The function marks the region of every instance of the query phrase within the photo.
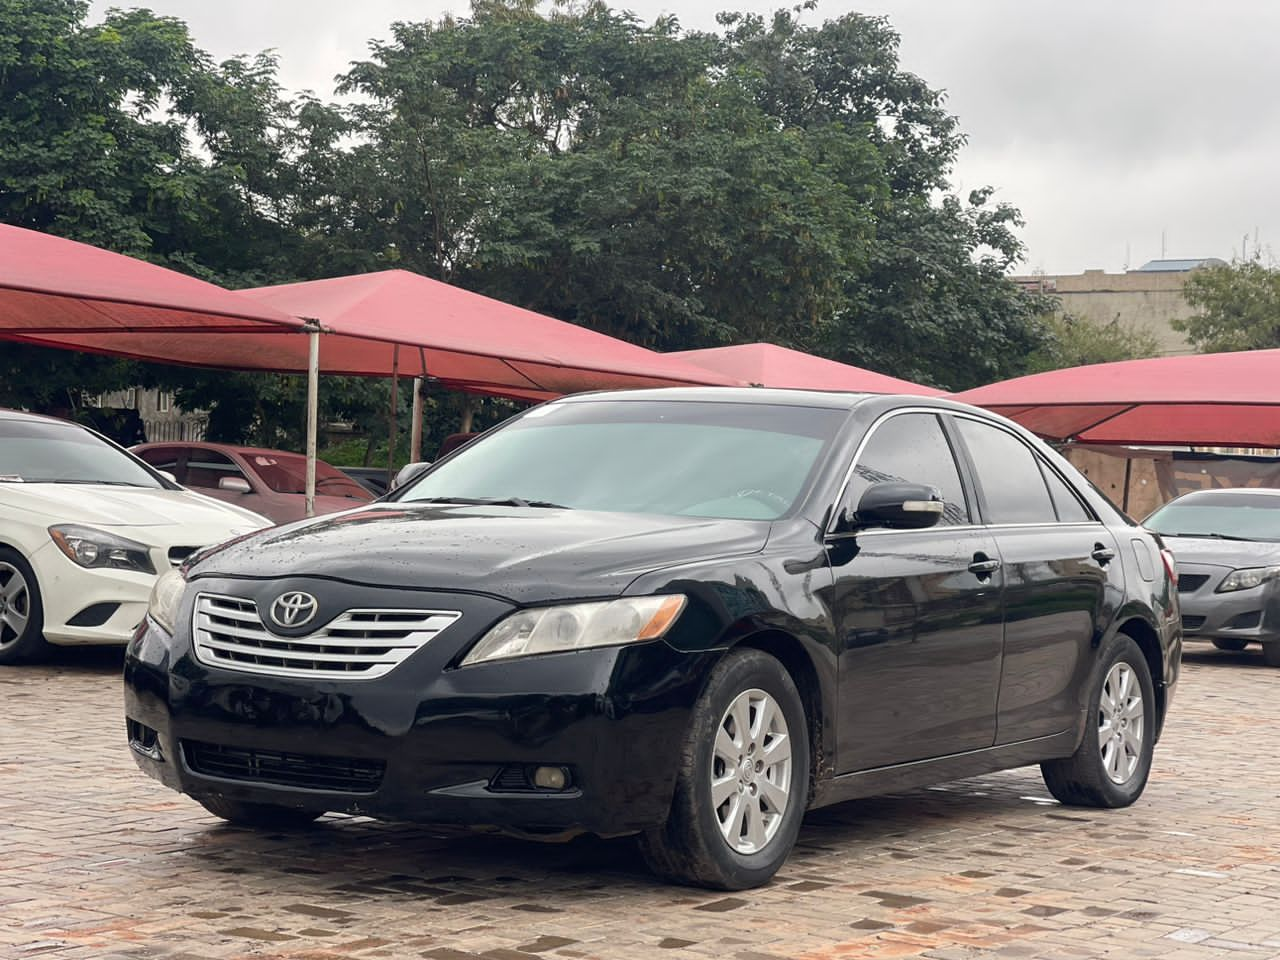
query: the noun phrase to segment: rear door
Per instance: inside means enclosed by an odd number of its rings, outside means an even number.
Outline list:
[[[931,484],[940,490],[947,505],[938,526],[916,530],[870,529],[829,539],[828,552],[833,572],[839,648],[838,772],[843,773],[988,747],[993,743],[1002,640],[1001,577],[993,535],[976,523],[970,495],[965,490],[950,441],[936,412],[908,411],[887,416],[874,425],[857,456],[839,507],[853,511],[870,483],[892,480]]]
[[[1112,534],[1091,512],[1055,467],[1014,432],[990,421],[955,414],[953,420],[976,478],[982,518],[997,542],[1005,574],[1004,609],[1005,622],[1004,663],[999,695],[997,743],[1001,744],[1055,734],[1074,725],[1079,709],[1078,694],[1092,665],[1092,651],[1111,615],[1114,598],[1123,592],[1123,562]]]

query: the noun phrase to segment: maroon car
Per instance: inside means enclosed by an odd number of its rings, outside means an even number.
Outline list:
[[[197,442],[143,443],[130,450],[154,468],[172,474],[179,483],[197,492],[249,509],[281,524],[305,517],[305,457],[299,454],[277,450]],[[329,464],[317,460],[315,510],[317,514],[336,512],[374,499],[368,490]]]

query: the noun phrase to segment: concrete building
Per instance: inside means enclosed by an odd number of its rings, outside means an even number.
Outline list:
[[[1161,356],[1194,353],[1182,334],[1172,328],[1172,320],[1188,318],[1193,312],[1183,296],[1183,285],[1193,271],[1203,267],[1225,265],[1225,261],[1215,258],[1153,260],[1136,269],[1113,275],[1099,269],[1071,275],[1042,275],[1014,276],[1013,280],[1028,289],[1056,297],[1063,311],[1099,324],[1115,322],[1152,333],[1159,344]]]
[[[175,406],[172,394],[152,389],[133,388],[109,393],[95,397],[92,405],[97,407],[138,412],[148,442],[177,441],[198,441],[203,440],[208,418],[204,411],[185,411]]]

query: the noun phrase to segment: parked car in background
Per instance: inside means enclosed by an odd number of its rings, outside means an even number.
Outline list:
[[[342,466],[337,468],[344,474],[354,480],[370,492],[373,497],[380,497],[389,492],[387,469],[374,467],[354,467]]]
[[[749,389],[678,389],[580,395],[541,405],[507,421],[368,508],[275,528],[214,551],[158,582],[146,625],[125,656],[125,703],[130,751],[142,770],[229,821],[269,828],[304,825],[327,811],[455,824],[494,825],[531,837],[640,834],[644,856],[663,877],[730,890],[766,883],[792,851],[806,808],[1037,762],[1050,792],[1065,804],[1123,808],[1142,794],[1180,669],[1180,631],[1170,558],[1052,450],[1012,422],[944,399]]]
[[[177,566],[197,550],[268,525],[266,519],[250,511],[187,491],[100,435],[76,423],[0,409],[0,665],[35,660],[48,652],[49,645],[125,644],[142,619],[157,573]]]
[[[157,469],[173,475],[179,484],[210,496],[257,512],[278,524],[305,517],[305,457],[300,454],[277,450],[198,442],[142,443],[131,451]],[[373,495],[360,483],[323,461],[317,461],[315,510],[317,514],[331,513],[373,500]]]
[[[1174,499],[1150,515],[1143,525],[1160,534],[1176,560],[1184,637],[1191,641],[1211,641],[1219,649],[1237,651],[1252,643],[1260,643],[1266,664],[1280,668],[1280,490],[1263,488],[1232,488],[1195,491]]]

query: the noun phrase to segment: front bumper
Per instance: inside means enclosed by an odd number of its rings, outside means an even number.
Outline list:
[[[156,575],[117,569],[90,569],[78,567],[50,542],[34,552],[29,559],[41,590],[44,620],[44,636],[51,643],[61,645],[126,644],[144,617]]]
[[[1280,591],[1276,581],[1268,581],[1250,589],[1220,593],[1216,590],[1232,569],[1221,566],[1179,563],[1180,582],[1184,584],[1194,577],[1195,589],[1180,591],[1179,596],[1184,638],[1190,641],[1207,641],[1217,638],[1264,642],[1280,641]]]
[[[200,663],[185,637],[171,638],[147,619],[128,649],[125,667],[125,698],[132,755],[144,772],[183,793],[420,822],[500,829],[533,835],[626,834],[661,824],[667,816],[690,712],[714,654],[682,654],[664,642],[574,652],[456,668],[451,666],[472,639],[510,608],[498,601],[468,598],[471,629],[443,632],[386,676],[372,680],[306,680],[255,675]],[[540,765],[567,768],[570,782],[563,791],[539,790],[520,777]]]

